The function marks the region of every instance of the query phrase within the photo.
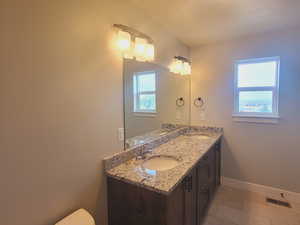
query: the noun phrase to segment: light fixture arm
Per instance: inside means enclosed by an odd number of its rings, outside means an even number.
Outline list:
[[[191,64],[191,61],[188,59],[182,56],[175,56],[174,58],[184,62],[186,62],[190,64]]]
[[[148,42],[152,44],[153,43],[153,39],[147,35],[135,29],[122,24],[115,24],[113,25],[116,29],[117,28],[121,30],[129,33],[133,38],[137,37],[147,39]]]

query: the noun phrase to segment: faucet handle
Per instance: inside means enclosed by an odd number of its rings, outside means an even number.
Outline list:
[[[138,155],[137,157],[136,155],[136,160],[142,160],[143,158],[143,156],[142,155]]]
[[[144,155],[145,154],[152,153],[152,150],[148,149],[149,150],[144,150],[142,151]]]

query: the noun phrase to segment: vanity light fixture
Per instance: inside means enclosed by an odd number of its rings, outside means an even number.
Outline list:
[[[134,51],[134,55],[137,61],[147,61],[146,51],[147,45],[147,40],[142,38],[136,37],[135,40]]]
[[[190,75],[191,73],[191,63],[187,58],[180,56],[175,56],[170,66],[169,67],[170,72],[176,73],[177,74],[186,75]]]
[[[118,49],[122,52],[123,57],[127,59],[131,59],[135,58],[138,61],[152,61],[154,60],[155,52],[153,41],[150,37],[134,29],[124,25],[120,24],[114,24],[114,27],[118,29],[117,40],[117,45]]]
[[[130,33],[120,30],[118,30],[117,39],[117,45],[118,49],[122,52],[124,58],[131,59],[133,58],[132,50],[132,46],[131,37]]]

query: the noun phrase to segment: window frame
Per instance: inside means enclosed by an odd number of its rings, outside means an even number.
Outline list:
[[[138,72],[134,73],[133,78],[133,111],[134,113],[138,113],[137,115],[141,114],[146,115],[146,114],[151,115],[155,115],[157,112],[157,75],[156,71],[145,71],[141,72]],[[138,81],[137,77],[141,76],[146,74],[154,74],[155,80],[155,91],[138,91]],[[155,96],[155,109],[153,110],[144,110],[140,109],[139,98],[140,100],[139,96],[144,94],[154,94]],[[137,85],[135,85],[136,83]]]
[[[234,111],[233,116],[236,117],[247,117],[252,118],[250,117],[263,118],[279,118],[279,87],[280,65],[280,59],[279,55],[274,57],[256,58],[255,58],[239,60],[236,60],[234,64]],[[272,61],[276,61],[277,65],[275,79],[275,86],[271,87],[270,86],[258,87],[238,87],[238,66],[241,64],[253,64],[266,62],[270,62]],[[272,113],[250,112],[239,112],[239,93],[242,91],[272,91]]]

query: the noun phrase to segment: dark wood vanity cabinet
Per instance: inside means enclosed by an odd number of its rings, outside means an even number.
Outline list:
[[[211,202],[217,189],[221,182],[220,180],[221,176],[220,177],[221,167],[221,157],[220,144],[218,141],[206,154],[200,161],[196,167],[197,173],[197,225],[202,224],[204,218],[210,202]]]
[[[185,224],[185,220],[184,216],[186,208],[185,207],[185,190],[186,186],[184,182],[180,183],[170,195],[165,195],[134,185],[122,182],[112,178],[108,178],[108,203],[109,225],[165,225],[169,224],[176,225],[181,225]]]
[[[168,196],[139,186],[123,182],[108,176],[108,203],[109,225],[201,225],[205,216],[207,210],[217,188],[220,184],[220,167],[221,155],[219,142],[217,142],[202,158],[186,177],[185,177]]]

